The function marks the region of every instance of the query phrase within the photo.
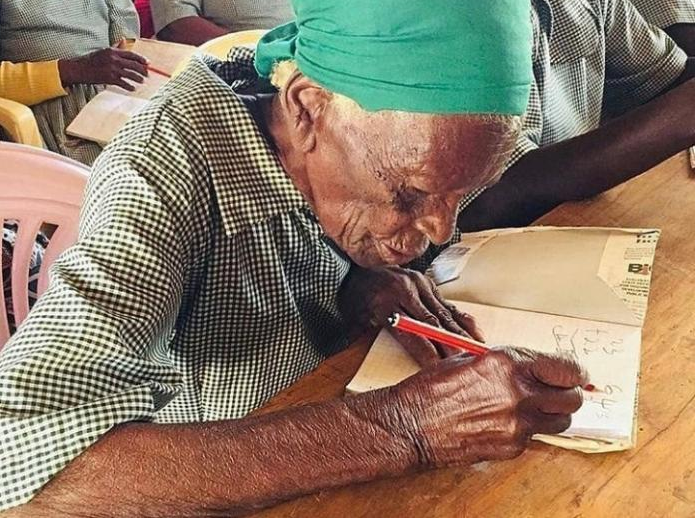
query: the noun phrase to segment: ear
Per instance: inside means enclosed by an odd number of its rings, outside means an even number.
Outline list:
[[[317,141],[317,134],[321,129],[324,115],[331,98],[330,93],[322,87],[318,85],[302,74],[297,71],[290,78],[284,90],[284,96],[283,100],[289,117],[292,139],[296,147],[305,153],[309,153],[315,149]]]

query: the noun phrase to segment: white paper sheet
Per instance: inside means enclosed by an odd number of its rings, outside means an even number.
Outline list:
[[[534,438],[563,447],[591,453],[621,450],[634,446],[637,412],[636,408],[640,363],[641,327],[646,312],[653,262],[660,231],[653,229],[576,228],[531,227],[523,229],[497,230],[464,235],[460,244],[451,248],[438,259],[430,272],[444,282],[440,287],[441,294],[465,311],[476,316],[491,345],[511,345],[546,352],[564,352],[572,355],[586,368],[597,391],[585,394],[585,403],[575,415],[570,429],[562,436],[538,436]],[[387,331],[382,331],[357,374],[347,387],[348,391],[360,392],[394,384],[418,371],[418,366]]]
[[[572,355],[589,373],[591,383],[598,387],[595,393],[584,392],[585,400],[581,409],[574,415],[571,428],[563,435],[596,439],[607,442],[616,441],[630,444],[632,438],[639,367],[641,330],[636,327],[487,306],[470,303],[453,302],[462,310],[474,316],[486,334],[490,346],[511,345],[548,353],[564,353]],[[352,392],[362,392],[396,384],[418,371],[419,367],[388,331],[382,330],[362,367],[346,389]]]

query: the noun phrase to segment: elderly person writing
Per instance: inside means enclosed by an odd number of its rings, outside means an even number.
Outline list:
[[[400,1],[295,0],[296,22],[272,31],[253,51],[238,48],[226,63],[198,57],[124,128],[96,163],[86,197],[79,241],[56,262],[50,288],[0,355],[0,433],[3,438],[0,471],[4,516],[78,516],[86,510],[97,516],[231,516],[325,488],[425,469],[515,457],[525,449],[532,434],[562,432],[581,403],[579,367],[568,359],[501,348],[473,361],[459,356],[437,362],[394,388],[257,417],[246,415],[345,343],[339,301],[369,308],[380,291],[396,289],[381,281],[384,271],[364,268],[404,263],[422,254],[429,243],[445,243],[452,235],[458,203],[465,193],[494,181],[515,141],[531,83],[529,6],[517,0],[412,3]],[[414,276],[417,292],[384,309],[418,315],[427,310],[451,330],[477,332],[471,318],[447,308],[425,278]],[[279,92],[263,80],[275,72]]]
[[[79,112],[98,91],[101,85],[118,85],[131,91],[134,87],[125,80],[141,82],[147,73],[145,58],[115,47],[122,39],[139,37],[139,25],[136,11],[131,0],[87,0],[76,2],[57,0],[38,1],[2,0],[0,20],[0,96],[28,105],[32,108],[46,148],[90,165],[102,150],[97,144],[69,137],[65,133],[65,129]]]

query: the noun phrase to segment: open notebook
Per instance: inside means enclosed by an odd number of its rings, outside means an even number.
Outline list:
[[[66,129],[68,135],[92,141],[105,146],[125,124],[128,120],[146,105],[148,101],[161,86],[170,79],[164,75],[151,71],[143,84],[132,83],[137,86],[134,92],[129,92],[116,86],[109,86],[93,98],[80,112]],[[197,49],[192,46],[146,39],[135,40],[131,50],[148,58],[151,66],[169,75],[173,73],[180,62],[189,58]]]
[[[647,306],[652,267],[659,231],[619,229],[533,227],[524,229],[498,230],[465,235],[460,243],[450,248],[435,261],[429,273],[439,285],[442,294],[464,311],[476,316],[490,346],[511,345],[547,352],[566,352],[572,354],[587,370],[598,392],[586,393],[583,407],[574,415],[571,428],[559,436],[538,435],[533,438],[555,445],[591,453],[629,449],[635,445],[636,411],[640,358],[641,330]],[[382,330],[360,369],[347,388],[350,393],[363,392],[395,384],[418,371],[419,367],[387,330]]]

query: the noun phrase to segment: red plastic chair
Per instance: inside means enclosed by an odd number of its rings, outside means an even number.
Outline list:
[[[25,319],[29,311],[28,290],[30,260],[37,234],[44,224],[51,224],[57,227],[45,252],[39,275],[37,292],[39,297],[48,287],[48,270],[58,255],[76,241],[81,203],[89,172],[87,167],[75,161],[45,150],[17,144],[0,143],[0,227],[4,221],[13,220],[18,221],[18,231],[13,253],[11,276],[12,299],[15,322],[17,326]],[[0,267],[0,349],[9,338],[9,328],[3,290],[2,270]]]

